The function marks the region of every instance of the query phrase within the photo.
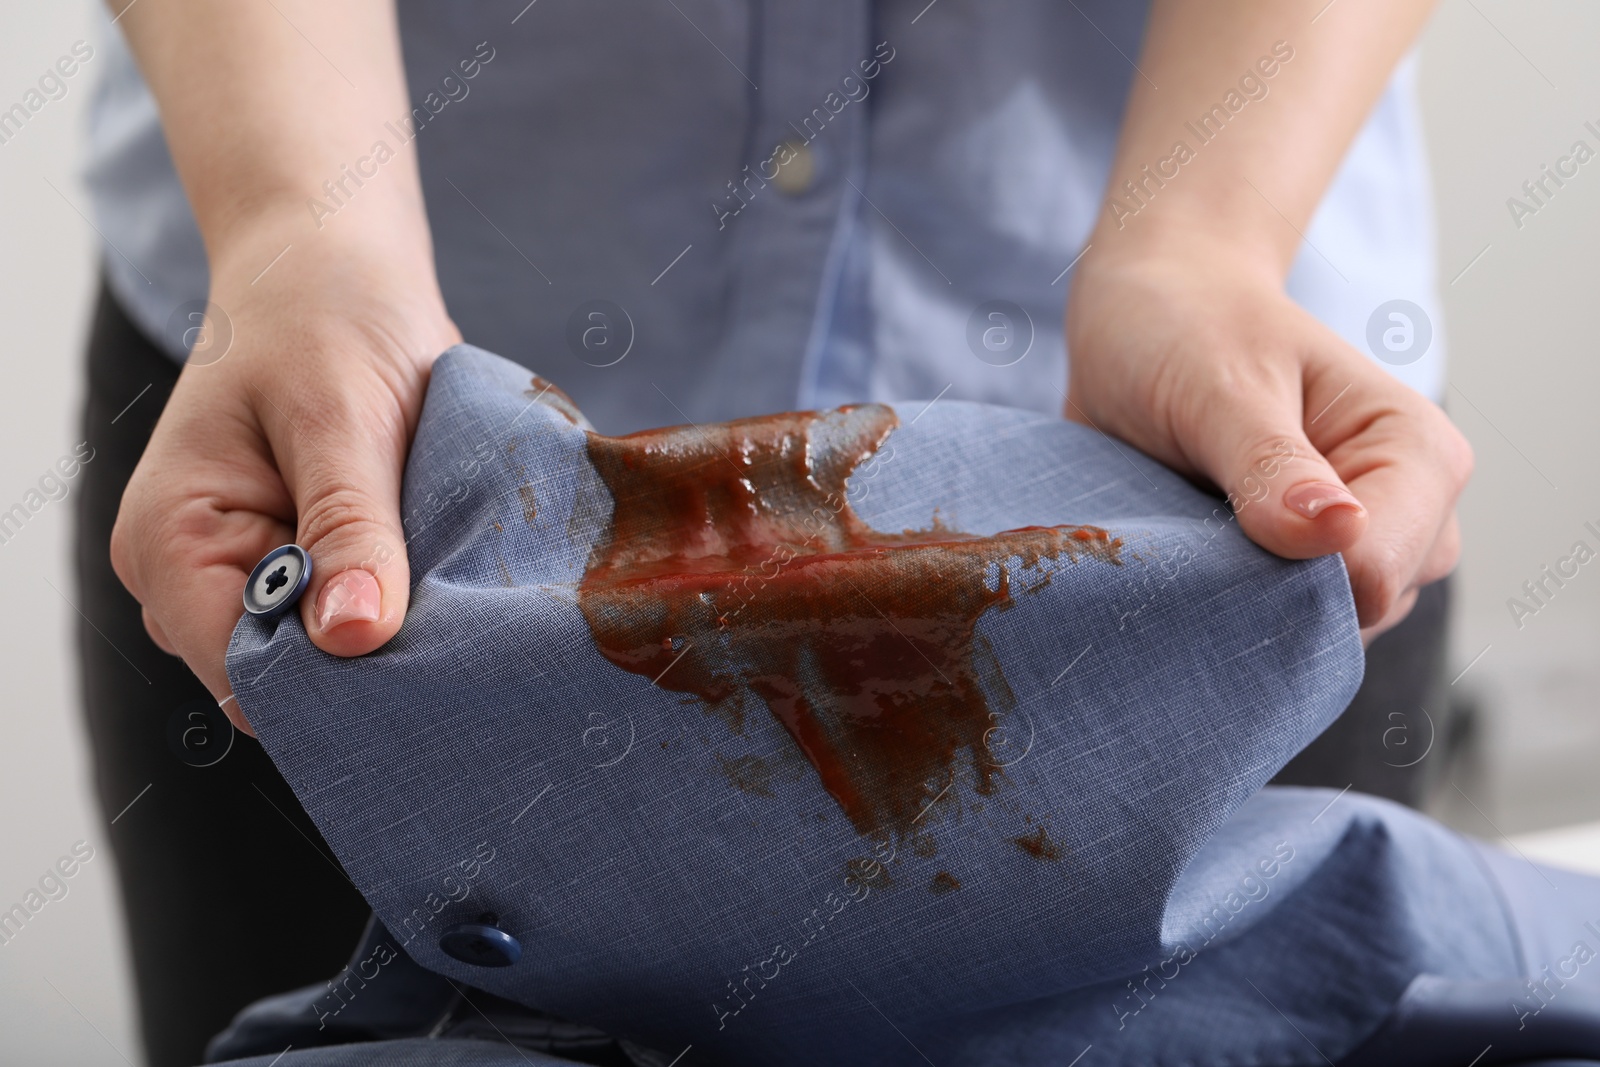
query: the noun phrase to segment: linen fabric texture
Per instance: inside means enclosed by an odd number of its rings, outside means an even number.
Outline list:
[[[901,425],[848,482],[853,511],[877,531],[947,527],[983,536],[1030,525],[1097,524],[1123,540],[1120,566],[1087,557],[1004,561],[1016,600],[977,623],[1014,698],[985,739],[909,833],[858,834],[774,717],[752,703],[738,732],[703,706],[606,660],[577,605],[578,584],[616,506],[590,462],[582,420],[518,365],[465,345],[437,361],[406,471],[403,505],[414,593],[403,630],[380,651],[358,659],[335,659],[309,643],[297,613],[239,622],[227,658],[235,694],[268,751],[380,919],[419,964],[454,980],[671,1054],[692,1045],[697,1062],[920,1062],[932,1042],[937,1063],[1058,1063],[1097,1043],[1101,1062],[1185,1063],[1202,1050],[1228,1062],[1312,1063],[1347,1052],[1376,1028],[1418,974],[1475,981],[1519,974],[1515,934],[1475,848],[1406,810],[1360,796],[1260,786],[1342,711],[1361,678],[1362,648],[1341,560],[1280,561],[1244,539],[1226,506],[1148,458],[1087,428],[1023,411],[951,401],[896,406]],[[516,965],[491,969],[456,962],[437,947],[441,930],[488,915],[523,945]],[[761,790],[738,789],[726,766],[751,757],[779,768]],[[980,760],[998,770],[992,794],[976,791]],[[1022,847],[1042,829],[1050,848]],[[960,886],[935,892],[940,871]]]

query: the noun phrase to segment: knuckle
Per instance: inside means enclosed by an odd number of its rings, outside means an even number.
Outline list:
[[[1377,619],[1386,614],[1397,602],[1406,590],[1407,582],[1405,572],[1398,559],[1390,553],[1369,562],[1357,580],[1356,588],[1357,600],[1364,619]]]
[[[161,601],[162,590],[169,584],[162,578],[195,563],[197,547],[215,543],[218,531],[218,514],[212,501],[203,499],[149,501],[130,491],[125,496],[109,537],[109,556],[116,576],[140,603]]]
[[[1461,556],[1462,541],[1458,523],[1452,520],[1445,525],[1418,574],[1417,585],[1427,585],[1448,575],[1456,568]]]
[[[130,531],[130,525],[125,511],[119,511],[110,536],[109,547],[109,555],[113,570],[119,580],[138,600],[135,576],[135,562],[136,554],[132,540],[134,536]]]
[[[355,489],[340,487],[322,494],[302,509],[299,518],[299,544],[308,551],[314,552],[320,548],[338,549],[360,547],[364,541],[393,539],[393,535],[377,517],[379,511],[367,495]]]
[[[1305,460],[1310,453],[1309,446],[1286,434],[1262,434],[1249,439],[1241,451],[1234,485],[1230,488],[1246,499],[1260,499],[1267,494],[1269,483],[1278,478],[1292,462]]]
[[[1453,424],[1447,424],[1447,431],[1442,435],[1441,446],[1443,453],[1443,465],[1458,489],[1465,486],[1475,469],[1475,458],[1474,451],[1467,440]]]
[[[1440,549],[1432,555],[1424,567],[1419,573],[1417,582],[1418,586],[1430,584],[1445,577],[1455,570],[1460,558],[1460,543],[1454,543]]]
[[[152,504],[144,490],[145,486],[136,471],[120,502],[109,540],[108,552],[114,573],[131,594],[141,601],[141,575],[148,568],[151,553],[165,543],[156,527],[163,514],[162,509]]]
[[[1421,416],[1419,421],[1428,449],[1425,454],[1429,454],[1452,488],[1458,492],[1469,481],[1475,466],[1475,457],[1471,444],[1443,409],[1432,403],[1420,398]]]

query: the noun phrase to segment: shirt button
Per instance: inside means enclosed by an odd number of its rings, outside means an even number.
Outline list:
[[[480,967],[506,967],[515,964],[521,956],[521,946],[516,938],[500,929],[491,922],[468,922],[454,925],[443,932],[439,941],[439,947],[447,955],[461,962]]]
[[[771,161],[777,168],[773,181],[780,192],[790,196],[798,196],[810,191],[816,180],[816,158],[810,146],[802,142],[787,141]]]
[[[312,562],[307,552],[298,545],[290,544],[271,550],[256,566],[247,580],[243,595],[245,611],[257,617],[270,618],[283,613],[297,601],[308,585],[312,570]]]

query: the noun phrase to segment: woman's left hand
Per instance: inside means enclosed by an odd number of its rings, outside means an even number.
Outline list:
[[[1185,474],[1210,482],[1230,496],[1242,530],[1257,544],[1283,557],[1298,559],[1343,553],[1361,625],[1368,639],[1403,619],[1422,587],[1452,570],[1460,553],[1455,503],[1473,468],[1471,448],[1438,406],[1406,387],[1288,298],[1276,268],[1224,243],[1198,237],[1165,243],[1159,255],[1110,248],[1091,252],[1077,270],[1066,315],[1071,377],[1066,416],[1117,436]]]

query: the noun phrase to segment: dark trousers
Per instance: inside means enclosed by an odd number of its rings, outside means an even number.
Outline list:
[[[146,339],[103,290],[95,309],[88,349],[88,386],[82,433],[96,453],[79,475],[76,552],[82,685],[97,793],[118,867],[146,1054],[150,1067],[191,1067],[201,1061],[204,1045],[242,1006],[259,997],[325,979],[341,968],[369,913],[287,785],[255,741],[224,726],[189,713],[209,702],[208,694],[180,660],[157,649],[143,629],[139,607],[111,570],[107,544],[122,494],[177,378],[178,367]]]
[[[223,746],[226,730],[189,713],[210,703],[208,695],[180,660],[161,653],[144,632],[138,607],[109,567],[108,542],[121,495],[177,378],[177,367],[141,335],[107,294],[101,293],[90,339],[84,437],[97,451],[81,475],[77,552],[83,688],[98,794],[118,863],[149,1067],[182,1067],[200,1062],[205,1041],[253,999],[326,979],[340,969],[369,913],[280,775],[253,740],[237,734],[225,756],[209,766],[206,745]],[[1442,583],[1425,591],[1413,615],[1369,648],[1366,680],[1347,714],[1281,772],[1278,782],[1353,788],[1417,805],[1438,755],[1405,767],[1432,735],[1417,710],[1425,705],[1442,731],[1442,683],[1447,589]]]
[[[1271,784],[1347,788],[1421,808],[1433,789],[1448,777],[1448,762],[1457,755],[1465,720],[1458,724],[1453,713],[1446,667],[1450,578],[1423,587],[1411,613],[1398,625],[1377,638],[1367,650],[1365,679],[1349,707],[1329,728],[1282,769]]]

